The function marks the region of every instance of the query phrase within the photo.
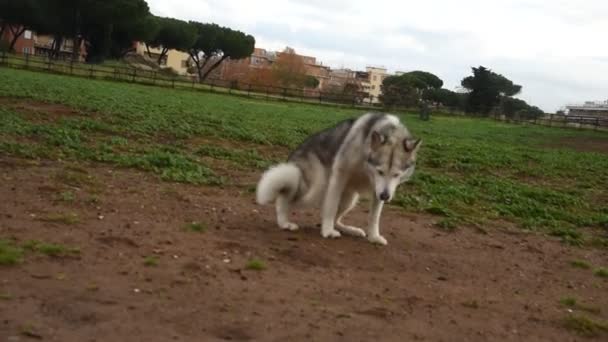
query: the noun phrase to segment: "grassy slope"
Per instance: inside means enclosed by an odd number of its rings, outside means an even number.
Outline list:
[[[329,108],[319,106],[259,101],[235,97],[90,80],[4,69],[0,69],[0,96],[23,97],[63,104],[94,115],[68,117],[52,123],[28,120],[8,105],[0,105],[0,152],[24,156],[94,160],[154,171],[167,180],[216,184],[222,181],[221,176],[201,160],[201,156],[232,161],[236,166],[260,169],[272,162],[257,151],[231,150],[218,146],[192,146],[190,138],[211,137],[263,144],[294,147],[308,135],[339,120],[359,113],[353,110]],[[608,159],[606,155],[543,147],[566,137],[581,136],[608,139],[607,134],[529,126],[516,126],[479,119],[435,117],[429,122],[420,121],[412,114],[403,117],[415,135],[424,139],[420,165],[412,183],[402,187],[396,203],[409,210],[425,211],[444,216],[439,226],[450,228],[463,222],[478,223],[497,218],[507,219],[529,229],[542,228],[573,243],[582,242],[581,227],[602,227],[608,230],[608,212],[603,191],[608,188]]]

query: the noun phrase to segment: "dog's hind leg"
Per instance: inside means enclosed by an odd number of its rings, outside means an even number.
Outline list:
[[[277,220],[278,226],[282,229],[294,231],[299,229],[298,225],[289,221],[290,205],[289,201],[287,197],[283,195],[279,195],[276,200],[276,208]]]
[[[359,197],[358,193],[355,192],[351,193],[344,193],[338,209],[338,217],[335,224],[336,229],[341,232],[345,234],[361,237],[365,237],[366,235],[365,231],[360,228],[344,224],[342,220],[346,214],[352,210],[357,204]]]

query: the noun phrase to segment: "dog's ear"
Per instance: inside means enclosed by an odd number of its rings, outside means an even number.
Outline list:
[[[377,131],[373,131],[371,135],[371,146],[372,150],[377,150],[384,142],[384,137],[378,132]]]
[[[422,141],[421,139],[414,140],[412,139],[406,139],[403,141],[403,145],[406,152],[412,153],[416,153],[421,145]]]

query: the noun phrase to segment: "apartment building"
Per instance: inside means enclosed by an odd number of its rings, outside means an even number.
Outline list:
[[[368,93],[369,97],[368,100],[372,103],[379,103],[379,97],[382,93],[381,86],[385,78],[389,76],[386,68],[373,66],[367,66],[365,73],[361,72],[357,75],[361,78],[361,84],[364,92]]]
[[[25,30],[21,36],[15,41],[14,49],[17,54],[44,56],[45,57],[57,53],[56,58],[61,59],[71,59],[73,55],[73,48],[74,44],[72,39],[61,39],[60,41],[56,41],[56,37],[49,35],[44,35],[38,34],[34,31],[30,30]],[[14,36],[11,30],[7,28],[0,40],[8,43],[12,41]],[[84,42],[80,45],[79,60],[83,61],[86,54]],[[57,48],[55,45],[56,43],[60,45]]]
[[[163,67],[172,69],[180,75],[189,75],[188,70],[191,62],[191,58],[189,54],[181,51],[175,50],[169,50],[161,61],[160,66]],[[151,47],[147,48],[145,43],[141,42],[137,42],[135,45],[136,53],[143,56],[149,57],[155,61],[159,58],[162,52],[162,48],[155,48]]]

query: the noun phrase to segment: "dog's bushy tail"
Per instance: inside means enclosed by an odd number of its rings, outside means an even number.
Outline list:
[[[279,194],[280,193],[284,194],[290,197],[294,195],[298,189],[299,184],[301,177],[301,171],[294,163],[283,163],[272,167],[265,172],[258,183],[256,191],[256,199],[258,204],[268,204],[274,202]]]

